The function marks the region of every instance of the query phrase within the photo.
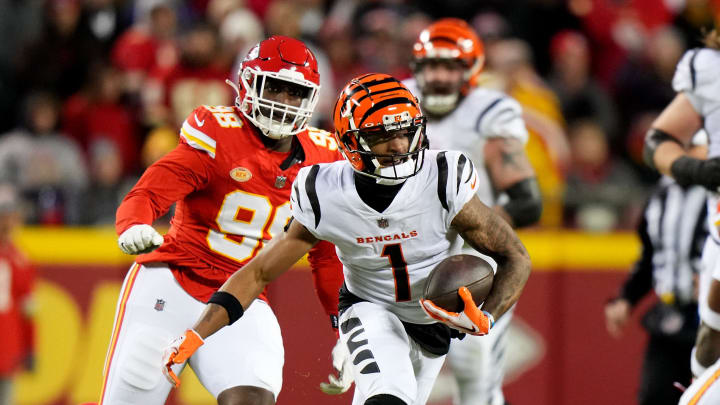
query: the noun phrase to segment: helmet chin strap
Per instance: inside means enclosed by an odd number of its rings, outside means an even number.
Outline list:
[[[449,112],[454,109],[458,101],[459,97],[458,93],[447,95],[433,95],[429,94],[424,96],[422,102],[423,107],[429,112],[436,115],[440,115],[445,114]]]

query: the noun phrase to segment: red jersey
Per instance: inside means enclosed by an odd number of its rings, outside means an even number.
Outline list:
[[[8,377],[18,370],[23,362],[33,352],[34,332],[33,324],[29,312],[31,294],[34,285],[35,271],[26,258],[11,243],[0,247],[0,331],[0,349],[0,377]]]
[[[194,110],[183,123],[178,147],[148,168],[133,189],[127,195],[117,211],[116,228],[119,235],[133,224],[151,224],[177,202],[174,216],[163,244],[153,252],[138,256],[137,263],[160,262],[168,263],[176,278],[187,293],[204,302],[236,271],[256,255],[266,242],[283,231],[291,216],[289,197],[292,183],[301,167],[341,159],[334,137],[328,132],[311,128],[295,136],[294,145],[290,152],[274,152],[265,147],[254,126],[234,107],[213,107],[203,106]],[[320,298],[328,313],[337,313],[337,294],[342,278],[341,264],[335,255],[334,246],[322,241],[310,253],[309,260],[314,271],[324,271],[325,275],[315,277]],[[294,157],[300,159],[283,170],[280,165]],[[329,303],[327,296],[335,298]]]

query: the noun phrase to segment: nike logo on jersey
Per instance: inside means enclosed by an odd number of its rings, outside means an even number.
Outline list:
[[[414,230],[407,233],[403,232],[398,234],[389,235],[385,235],[370,237],[360,237],[356,238],[356,242],[359,244],[380,242],[384,242],[396,240],[410,239],[418,236],[418,231]]]
[[[202,127],[204,124],[205,120],[200,121],[197,116],[196,113],[194,116],[196,123],[198,127]]]

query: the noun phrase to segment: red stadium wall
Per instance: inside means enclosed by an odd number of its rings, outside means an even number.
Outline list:
[[[561,405],[578,404],[607,404],[609,398],[617,405],[634,404],[645,338],[635,318],[623,341],[612,340],[604,330],[603,304],[616,289],[637,253],[638,245],[632,235],[589,235],[566,233],[529,233],[522,235],[534,261],[534,271],[516,312],[518,321],[517,340],[511,355],[518,359],[506,386],[507,399],[513,404]],[[29,229],[18,235],[18,242],[38,265],[40,280],[38,287],[38,358],[35,372],[20,376],[17,393],[21,404],[73,404],[96,401],[100,390],[102,367],[112,324],[117,296],[130,259],[117,251],[112,230],[60,230]],[[278,401],[279,405],[351,403],[350,393],[340,398],[324,396],[317,387],[331,371],[329,355],[334,339],[327,320],[315,296],[307,267],[301,264],[280,278],[271,289],[270,297],[282,327],[286,351],[283,390]],[[202,388],[191,373],[185,372],[183,386],[174,393],[169,403],[187,405],[212,404],[213,400]],[[432,399],[432,405],[448,405],[453,380],[443,371]],[[52,248],[57,240],[65,241],[63,250]]]

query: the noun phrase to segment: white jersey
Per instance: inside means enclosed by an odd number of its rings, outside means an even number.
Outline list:
[[[427,123],[427,135],[431,148],[435,149],[463,151],[470,157],[478,169],[479,180],[478,195],[482,202],[490,206],[495,205],[496,196],[485,168],[484,153],[485,142],[489,138],[499,137],[517,139],[525,144],[529,136],[522,116],[522,110],[519,103],[502,92],[490,89],[475,87],[467,96],[462,99],[453,111],[439,119],[429,119]],[[408,79],[403,82],[413,94],[422,100],[422,93],[418,87],[415,79]]]
[[[709,138],[709,157],[720,156],[720,50],[705,48],[698,48],[686,52],[678,64],[673,80],[673,88],[678,92],[682,92],[686,95],[696,111],[704,118],[704,126]]]
[[[702,115],[704,128],[708,138],[709,146],[708,158],[720,156],[720,51],[707,48],[698,48],[687,51],[678,63],[673,80],[673,88],[678,92],[683,92],[689,100],[698,114]],[[720,237],[716,223],[720,218],[720,210],[718,206],[720,195],[713,193],[708,200],[708,223],[711,237],[716,241],[720,241]]]
[[[404,321],[419,324],[429,324],[435,322],[424,313],[418,301],[422,296],[426,279],[437,263],[449,256],[460,252],[462,241],[450,227],[451,221],[477,191],[478,177],[473,164],[460,152],[427,150],[421,170],[415,175],[407,179],[389,206],[381,214],[363,202],[356,190],[353,169],[345,160],[301,169],[292,187],[291,204],[293,217],[307,228],[315,237],[335,244],[338,256],[343,265],[345,285],[351,293],[363,299],[383,306]]]

